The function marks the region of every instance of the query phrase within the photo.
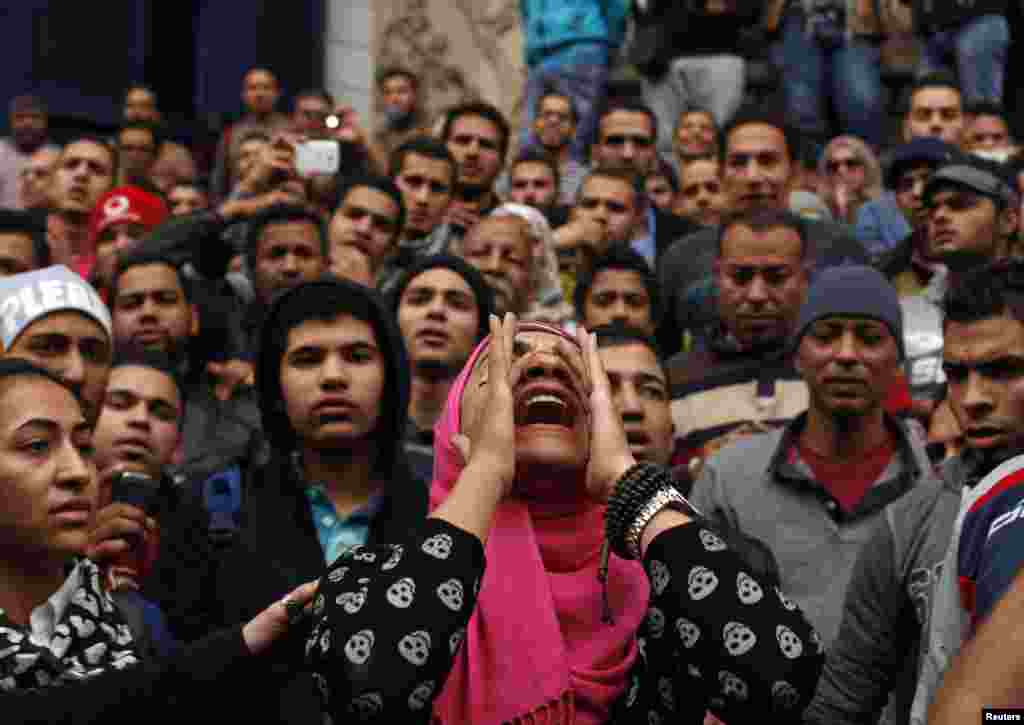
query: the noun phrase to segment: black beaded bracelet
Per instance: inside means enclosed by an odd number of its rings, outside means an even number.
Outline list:
[[[622,558],[629,559],[634,558],[626,544],[627,532],[645,504],[662,488],[674,488],[674,481],[667,469],[653,464],[638,463],[627,470],[618,481],[614,491],[608,502],[606,513],[606,537],[612,551]]]

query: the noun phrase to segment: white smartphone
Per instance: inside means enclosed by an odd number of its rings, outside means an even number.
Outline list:
[[[323,175],[334,175],[339,171],[340,153],[338,144],[335,140],[317,139],[305,141],[297,145],[295,159],[296,171],[301,177],[306,178]]]

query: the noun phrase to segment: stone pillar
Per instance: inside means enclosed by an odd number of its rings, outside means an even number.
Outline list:
[[[372,107],[374,64],[371,54],[372,23],[371,0],[326,0],[325,14],[326,24],[324,44],[325,50],[325,86],[338,102],[352,105],[364,121],[371,119]]]

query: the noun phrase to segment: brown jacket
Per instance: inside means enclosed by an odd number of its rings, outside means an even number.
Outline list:
[[[906,33],[912,31],[912,11],[910,5],[897,0],[847,0],[847,30],[854,35],[888,35],[894,33]],[[764,27],[772,32],[778,29],[784,7],[788,0],[766,0],[764,16]],[[792,0],[802,4],[803,0]]]

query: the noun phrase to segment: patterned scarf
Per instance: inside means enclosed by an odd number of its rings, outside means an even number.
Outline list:
[[[86,679],[113,669],[121,670],[138,662],[131,631],[116,609],[113,601],[101,585],[100,571],[96,565],[87,559],[80,559],[56,596],[65,603],[58,607],[53,635],[49,642],[39,640],[30,628],[13,623],[4,611],[0,609],[0,691],[26,690],[59,685]]]

